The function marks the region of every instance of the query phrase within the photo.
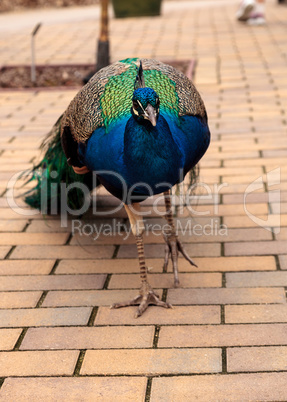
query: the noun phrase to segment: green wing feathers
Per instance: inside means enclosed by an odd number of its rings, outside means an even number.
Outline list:
[[[62,127],[69,126],[74,139],[78,142],[85,142],[98,127],[105,126],[107,130],[118,119],[130,114],[131,101],[134,88],[134,84],[140,60],[135,58],[122,60],[102,69],[92,77],[92,79],[84,86],[70,104],[64,115]],[[153,88],[160,97],[161,105],[161,109],[175,117],[186,115],[194,115],[205,116],[205,110],[203,102],[199,94],[190,80],[183,74],[171,66],[152,59],[141,59],[144,72],[144,77],[146,86]]]
[[[61,198],[65,197],[64,203],[71,209],[80,209],[84,202],[84,193],[78,188],[73,186],[67,191],[68,186],[76,182],[87,182],[87,175],[77,175],[72,168],[67,163],[67,159],[62,149],[60,133],[63,114],[55,124],[40,147],[44,153],[44,158],[27,174],[31,177],[27,180],[29,182],[34,180],[36,184],[34,188],[28,192],[25,198],[25,202],[29,205],[34,208],[40,209],[42,213],[59,213]]]

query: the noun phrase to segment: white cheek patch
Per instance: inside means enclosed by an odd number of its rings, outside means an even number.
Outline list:
[[[139,114],[136,109],[133,108],[133,111],[135,115],[139,116]]]

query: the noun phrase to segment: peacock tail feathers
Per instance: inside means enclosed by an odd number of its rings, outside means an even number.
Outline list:
[[[130,103],[134,89],[134,85],[140,63],[140,59],[134,58],[120,61],[102,69],[92,77],[90,81],[83,87],[72,101],[64,115],[63,120],[63,126],[69,126],[74,139],[78,142],[85,142],[97,128],[105,126],[107,131],[120,119],[130,115]],[[206,115],[204,104],[199,94],[190,80],[183,74],[171,66],[152,59],[141,59],[145,84],[148,87],[154,89],[159,96],[161,103],[161,110],[173,117],[176,121],[179,116],[190,115],[197,115],[203,117]]]
[[[43,159],[26,174],[30,177],[27,182],[36,181],[35,187],[26,193],[25,202],[29,205],[34,208],[40,209],[42,213],[47,214],[51,213],[55,214],[60,211],[60,207],[61,199],[65,202],[70,209],[80,209],[84,202],[84,192],[73,185],[67,193],[67,187],[71,184],[78,182],[88,184],[88,175],[77,175],[74,171],[67,163],[67,159],[63,151],[61,143],[61,124],[63,115],[61,115],[42,143],[40,148],[44,153]]]

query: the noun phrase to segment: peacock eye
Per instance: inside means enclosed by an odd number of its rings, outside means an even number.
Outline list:
[[[136,109],[140,106],[139,105],[137,101],[133,101],[133,108]]]

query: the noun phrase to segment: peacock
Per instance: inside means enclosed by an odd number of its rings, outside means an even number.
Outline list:
[[[163,236],[166,244],[164,262],[165,268],[170,258],[173,266],[175,288],[179,285],[178,270],[178,257],[179,251],[191,265],[196,265],[186,252],[176,233],[171,204],[171,188],[181,182],[187,173],[195,167],[206,151],[210,142],[210,134],[205,106],[193,83],[183,74],[173,67],[153,59],[129,58],[112,64],[98,71],[77,94],[56,124],[49,141],[44,161],[34,168],[34,175],[38,180],[36,191],[30,200],[30,205],[38,206],[39,202],[35,203],[41,189],[44,167],[46,172],[58,166],[58,180],[69,182],[77,181],[91,183],[89,177],[93,171],[98,181],[113,195],[123,202],[128,216],[137,247],[139,263],[141,285],[138,295],[130,301],[113,304],[112,308],[138,305],[135,317],[140,317],[150,304],[170,309],[170,304],[161,300],[148,282],[143,240],[144,226],[140,203],[150,196],[163,193],[164,196],[168,229]],[[77,193],[73,192],[73,204],[77,206]]]

